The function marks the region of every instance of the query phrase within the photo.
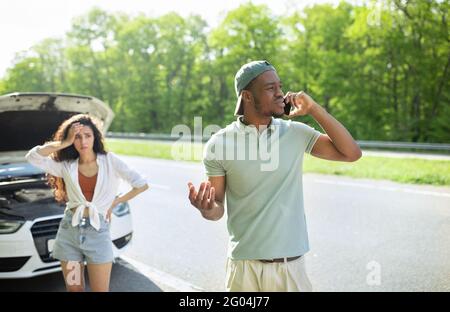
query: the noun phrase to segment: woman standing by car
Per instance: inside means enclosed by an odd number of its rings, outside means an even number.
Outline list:
[[[84,291],[84,261],[86,261],[90,284],[92,291],[109,291],[110,274],[114,258],[109,229],[112,208],[122,202],[128,201],[148,188],[146,180],[138,173],[130,168],[113,153],[104,151],[103,137],[98,126],[98,122],[88,115],[79,114],[68,119],[61,124],[53,137],[53,141],[33,148],[26,155],[27,160],[32,164],[48,172],[50,185],[53,189],[57,201],[66,203],[65,215],[60,225],[54,244],[52,256],[60,261],[66,285],[68,291]],[[120,197],[116,197],[121,178],[127,181],[133,188],[127,193]]]

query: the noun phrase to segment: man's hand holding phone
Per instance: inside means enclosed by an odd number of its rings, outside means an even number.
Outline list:
[[[292,118],[298,116],[303,116],[313,113],[311,112],[319,106],[308,94],[302,91],[298,92],[292,92],[288,91],[284,97],[285,109],[285,114],[288,118]]]

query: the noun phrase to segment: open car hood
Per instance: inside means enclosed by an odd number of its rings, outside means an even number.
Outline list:
[[[103,102],[95,97],[71,94],[53,93],[13,93],[0,96],[0,121],[1,137],[0,152],[23,151],[50,140],[60,124],[65,120],[73,115],[81,113],[88,114],[97,118],[102,122],[102,127],[101,132],[105,134],[113,119],[114,114],[110,108]]]

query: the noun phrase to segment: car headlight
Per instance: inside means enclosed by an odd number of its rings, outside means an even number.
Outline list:
[[[0,234],[11,234],[17,231],[24,223],[23,221],[5,220],[1,220],[0,218]]]
[[[116,216],[120,217],[130,213],[129,205],[128,202],[122,202],[124,203],[120,203],[113,208],[112,211]]]

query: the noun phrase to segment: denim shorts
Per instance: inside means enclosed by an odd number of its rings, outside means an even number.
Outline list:
[[[100,228],[98,232],[90,223],[89,217],[83,218],[77,226],[72,226],[73,211],[66,210],[58,230],[53,248],[52,257],[61,261],[75,261],[80,262],[85,261],[89,264],[98,264],[114,262],[114,258],[113,249],[110,232],[110,225],[104,218],[100,213]]]

